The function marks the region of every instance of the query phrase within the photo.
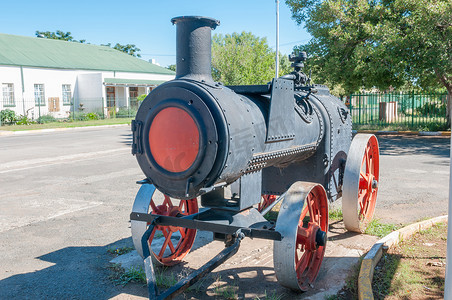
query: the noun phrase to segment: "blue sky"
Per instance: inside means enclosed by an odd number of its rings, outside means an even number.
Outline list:
[[[266,37],[270,46],[274,49],[276,42],[275,31],[275,0],[233,0],[225,1],[203,0],[193,1],[173,0],[159,1],[155,0],[141,1],[118,1],[114,0],[104,1],[91,0],[67,1],[40,1],[2,0],[0,15],[0,32],[10,34],[29,36],[35,36],[35,31],[70,31],[75,39],[84,39],[93,44],[119,43],[124,44],[134,44],[141,49],[142,58],[147,60],[153,58],[163,66],[175,63],[175,27],[169,22],[172,17],[184,15],[196,15],[212,17],[220,20],[221,24],[214,32],[223,34],[235,32],[249,31],[260,37]],[[309,40],[310,36],[301,26],[297,26],[291,18],[290,9],[280,0],[280,51],[284,54],[290,54],[294,45],[305,43]]]

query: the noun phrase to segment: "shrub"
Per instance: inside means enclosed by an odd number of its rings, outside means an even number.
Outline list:
[[[97,120],[99,119],[99,115],[97,113],[91,112],[90,113],[86,113],[84,117],[85,120]]]
[[[56,122],[57,120],[56,118],[51,115],[47,114],[49,115],[44,115],[40,117],[39,117],[37,121],[42,124],[45,123]]]
[[[426,103],[420,107],[416,108],[416,110],[419,115],[426,116],[430,115],[437,116],[445,116],[446,114],[446,104],[441,104],[432,102],[430,103]]]
[[[137,111],[136,109],[130,108],[119,108],[118,112],[116,112],[116,117],[120,118],[123,117],[134,117],[136,115]]]
[[[1,123],[14,123],[17,119],[17,117],[14,111],[9,109],[5,109],[0,111],[0,117]]]
[[[69,119],[74,120],[85,120],[86,114],[82,112],[71,112],[69,116]]]
[[[445,131],[449,130],[450,126],[446,123],[436,122],[430,122],[419,126],[417,129],[417,130],[422,131]]]
[[[141,94],[143,95],[139,95],[137,98],[137,101],[140,103],[145,99],[147,95],[145,94]]]
[[[26,116],[25,116],[19,115],[21,116],[18,116],[16,123],[18,125],[28,125],[36,123],[36,122],[33,121]]]

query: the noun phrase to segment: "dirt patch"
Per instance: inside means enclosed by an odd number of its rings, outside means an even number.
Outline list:
[[[372,286],[375,299],[443,299],[444,294],[445,271],[447,240],[447,225],[442,222],[429,229],[416,234],[408,240],[402,242],[385,253],[375,269],[374,277]]]

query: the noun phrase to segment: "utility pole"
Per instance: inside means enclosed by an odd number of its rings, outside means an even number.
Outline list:
[[[276,2],[276,54],[275,63],[276,67],[275,68],[276,70],[275,74],[275,78],[278,78],[279,76],[279,0],[275,0]]]
[[[451,226],[452,216],[452,162],[452,136],[451,141],[450,164],[450,173],[449,192],[448,215],[448,224],[447,228],[448,228],[447,240],[446,263],[445,283],[444,300],[452,300],[452,265],[452,230]],[[451,111],[452,114],[452,108]]]

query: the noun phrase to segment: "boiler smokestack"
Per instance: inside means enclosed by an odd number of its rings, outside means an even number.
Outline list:
[[[213,80],[211,76],[211,30],[215,29],[220,23],[219,21],[211,18],[195,16],[182,16],[173,18],[171,22],[176,25],[176,46],[177,50],[176,55],[176,79],[180,78],[191,79],[201,81],[212,82]]]

